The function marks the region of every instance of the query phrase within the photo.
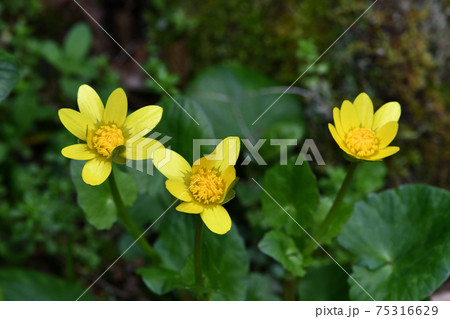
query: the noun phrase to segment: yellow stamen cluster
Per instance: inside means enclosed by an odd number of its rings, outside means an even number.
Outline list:
[[[95,133],[92,139],[92,143],[94,148],[96,149],[99,154],[104,156],[109,157],[116,147],[123,145],[125,141],[123,135],[122,130],[118,128],[115,124],[110,125],[104,125],[99,128]]]
[[[379,143],[378,139],[375,134],[371,129],[365,128],[355,128],[347,134],[346,140],[346,144],[350,151],[354,154],[361,157],[370,156],[374,154],[379,148]]]
[[[221,199],[224,192],[224,182],[222,178],[217,175],[217,171],[208,169],[199,168],[197,172],[191,176],[190,181],[191,185],[190,190],[195,200],[205,205],[215,203]]]

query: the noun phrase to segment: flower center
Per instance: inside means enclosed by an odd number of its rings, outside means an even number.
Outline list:
[[[190,190],[195,200],[205,205],[215,203],[221,199],[224,192],[224,182],[222,178],[217,175],[217,171],[208,169],[199,168],[196,174],[192,175],[190,179],[191,186]]]
[[[346,141],[345,141],[347,146],[353,154],[362,157],[371,156],[377,151],[379,147],[379,143],[378,139],[375,134],[371,129],[365,128],[355,128],[347,134]]]
[[[104,156],[109,157],[116,147],[124,145],[124,139],[122,131],[114,124],[111,125],[104,125],[99,128],[95,133],[92,140],[93,145],[99,154]]]

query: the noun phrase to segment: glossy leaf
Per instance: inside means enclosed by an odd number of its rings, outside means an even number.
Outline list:
[[[377,300],[421,300],[427,297],[437,289],[449,277],[450,263],[450,192],[440,189],[424,185],[406,185],[393,190],[371,195],[356,204],[355,211],[345,226],[338,242],[357,257],[357,262],[354,267],[352,276]],[[370,300],[369,296],[356,285],[353,281],[349,281],[351,288],[350,295],[352,299],[363,300]]]
[[[295,159],[291,159],[286,166],[278,165],[268,170],[265,175],[264,180],[263,187],[274,199],[270,198],[265,192],[261,192],[262,208],[264,218],[268,225],[277,229],[285,229],[287,234],[297,236],[306,236],[301,229],[288,215],[288,214],[298,223],[305,228],[312,225],[314,213],[317,207],[319,197],[315,177],[306,161],[301,165],[295,165]],[[286,211],[285,213],[276,203],[277,201]]]
[[[202,257],[203,272],[206,291],[212,300],[243,300],[247,291],[249,262],[244,243],[235,226],[225,235],[218,235],[211,232],[204,225],[203,234]],[[171,283],[173,288],[180,286],[198,293],[195,284],[192,253],[193,254],[196,216],[173,211],[168,212],[164,219],[164,223],[161,229],[161,233],[155,245],[155,249],[161,254],[164,274],[173,273],[179,273],[180,282],[176,285],[172,279],[165,281]],[[155,285],[147,285],[154,291]],[[168,287],[163,291],[169,291]]]
[[[214,292],[210,295],[212,300],[245,300],[248,283],[249,261],[243,240],[238,233],[236,226],[233,226],[229,232],[224,235],[218,235],[211,232],[204,225],[203,256],[203,266],[208,287]]]
[[[89,223],[99,230],[112,228],[111,227],[117,219],[117,211],[110,190],[108,180],[98,186],[90,186],[83,182],[81,175],[82,169],[85,162],[83,161],[71,161],[71,175],[77,191],[77,195],[78,203],[83,210]],[[129,206],[133,204],[137,197],[137,187],[133,178],[128,174],[121,171],[117,167],[113,167],[116,180],[120,194],[125,205]]]
[[[142,276],[143,281],[150,290],[160,295],[170,292],[180,281],[180,277],[179,273],[172,270],[157,268],[143,268],[137,270],[137,273]]]
[[[273,230],[267,233],[259,243],[258,246],[261,251],[270,256],[282,264],[284,268],[296,276],[302,276],[306,273],[302,266],[303,262],[303,258],[301,253],[299,249],[293,239],[284,233],[277,230]]]

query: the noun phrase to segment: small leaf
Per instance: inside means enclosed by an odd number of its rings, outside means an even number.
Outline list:
[[[225,235],[218,235],[211,232],[204,226],[202,244],[202,256],[203,274],[205,278],[205,288],[202,293],[209,292],[212,300],[244,300],[247,289],[249,261],[243,240],[239,235],[235,226]],[[164,219],[164,224],[161,229],[161,233],[155,245],[155,249],[159,252],[162,258],[163,266],[167,269],[180,273],[184,287],[198,293],[195,285],[192,255],[194,251],[195,220],[198,216],[170,211]]]
[[[85,57],[89,50],[91,46],[92,40],[92,35],[88,25],[85,23],[78,23],[70,29],[67,35],[64,40],[64,50],[66,55],[72,57],[73,59],[78,61]]]
[[[47,61],[49,63],[54,67],[58,69],[62,69],[64,70],[66,68],[64,63],[63,62],[62,53],[60,48],[59,47],[55,42],[51,41],[44,41],[40,47],[40,51],[42,55]]]
[[[149,289],[155,293],[160,295],[165,294],[169,292],[175,288],[180,281],[180,276],[178,272],[172,270],[157,268],[142,268],[137,270],[137,273],[142,276],[143,281]]]
[[[339,243],[357,257],[357,262],[353,269],[353,277],[377,300],[421,300],[427,297],[437,289],[449,277],[450,253],[450,192],[445,190],[424,185],[406,185],[393,190],[371,195],[356,204],[355,211],[344,227],[342,233],[339,237]],[[356,285],[353,281],[349,281],[351,287],[350,296],[353,300],[370,300],[369,296]]]
[[[110,229],[117,219],[117,212],[115,204],[111,194],[109,183],[106,180],[103,184],[96,186],[91,186],[87,184],[82,180],[81,173],[85,162],[81,161],[71,161],[71,171],[72,179],[77,190],[78,203],[83,210],[89,223],[99,230]],[[113,167],[118,188],[125,206],[131,206],[137,198],[137,186],[133,178],[129,175],[121,171],[115,167]]]
[[[270,198],[265,192],[261,192],[262,210],[265,221],[272,227],[278,229],[285,229],[289,235],[300,236],[306,236],[301,229],[291,218],[304,227],[310,227],[313,222],[313,218],[319,199],[315,178],[309,166],[306,162],[301,165],[295,165],[293,158],[286,166],[278,165],[268,170],[264,177],[263,187],[274,199]],[[286,210],[290,217],[275,203],[277,202]]]
[[[50,275],[30,270],[7,268],[0,270],[0,288],[3,294],[4,300],[9,301],[75,301],[84,292],[85,288],[73,283],[65,281],[63,279]],[[81,300],[92,300],[92,296],[88,291],[82,298]]]
[[[19,78],[19,74],[15,60],[12,55],[8,53],[0,48],[0,102],[4,100],[10,93],[13,88],[17,82]]]
[[[211,295],[211,300],[245,300],[248,283],[249,260],[244,243],[235,226],[225,235],[218,235],[211,232],[204,225],[203,256],[203,266],[208,285],[208,287],[214,291]]]
[[[266,254],[270,256],[279,262],[283,265],[285,269],[289,271],[296,276],[302,276],[306,273],[302,266],[303,262],[303,258],[296,244],[292,238],[277,230],[273,230],[265,234],[265,235],[258,245],[259,249]]]

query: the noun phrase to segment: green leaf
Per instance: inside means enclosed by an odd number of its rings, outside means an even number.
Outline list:
[[[137,270],[137,273],[142,276],[143,281],[150,290],[160,295],[168,293],[172,290],[178,285],[180,281],[180,277],[179,273],[172,270],[156,268],[142,268]]]
[[[75,60],[79,61],[86,56],[91,46],[92,40],[92,34],[89,27],[86,23],[78,23],[70,29],[64,40],[64,50],[66,55],[71,57]]]
[[[19,74],[15,60],[12,55],[8,53],[0,48],[0,102],[4,100],[10,93],[13,88],[17,82],[19,78]]]
[[[273,291],[273,285],[271,277],[256,273],[251,273],[249,279],[249,285],[247,293],[247,296],[246,300],[251,301],[278,301],[281,299],[275,295]]]
[[[261,192],[262,210],[265,221],[272,227],[278,229],[285,229],[288,235],[305,236],[303,232],[293,220],[277,205],[276,200],[290,215],[295,221],[304,227],[308,227],[312,225],[314,213],[317,207],[319,197],[315,177],[306,161],[301,165],[295,165],[294,158],[285,165],[278,165],[268,170],[264,177],[263,187],[274,199],[270,198],[265,192]]]
[[[203,274],[205,278],[205,288],[210,292],[211,300],[243,300],[247,291],[249,262],[244,243],[235,226],[225,235],[218,235],[211,232],[204,225],[202,244],[202,256]],[[195,291],[197,290],[194,284],[193,258],[192,257],[194,245],[195,227],[195,215],[181,213],[172,210],[168,212],[164,219],[164,224],[161,228],[161,232],[155,245],[155,249],[160,253],[164,269],[175,271],[180,274],[180,284],[186,288]]]
[[[0,288],[3,294],[4,300],[9,301],[75,301],[83,293],[85,289],[77,284],[65,281],[63,279],[50,275],[30,270],[7,268],[0,270]],[[88,291],[81,300],[92,300],[92,296]]]
[[[259,243],[258,246],[261,251],[270,256],[282,264],[286,270],[290,271],[293,275],[302,277],[305,273],[305,271],[302,266],[303,262],[303,258],[301,253],[293,239],[284,233],[277,230],[273,230],[267,233]]]
[[[154,245],[155,249],[160,253],[162,259],[162,263],[165,268],[181,272],[181,271],[185,265],[187,257],[193,253],[195,230],[195,216],[182,213],[174,210],[170,210],[166,214],[161,222],[163,223],[160,234]]]
[[[164,109],[162,120],[153,131],[163,134],[161,136],[170,136],[172,139],[167,142],[166,147],[169,146],[174,150],[181,155],[191,164],[199,157],[193,159],[193,139],[210,139],[215,138],[213,128],[202,107],[197,103],[191,99],[181,96],[175,96],[175,100],[181,105],[178,105],[169,98],[165,96],[159,103]],[[214,149],[214,145],[206,149],[210,152]],[[193,117],[191,119],[189,115]]]
[[[256,123],[252,125],[274,102],[280,96],[280,92],[272,93],[271,88],[279,85],[257,72],[236,64],[227,64],[210,68],[200,73],[191,84],[187,91],[187,95],[200,102],[210,120],[220,121],[220,125],[214,126],[218,138],[223,138],[234,135],[247,138],[258,138],[274,123],[284,120],[299,123],[304,126],[300,106],[296,97],[285,94]]]
[[[439,287],[449,277],[450,261],[450,192],[445,190],[423,185],[406,185],[394,190],[390,190],[377,194],[371,195],[356,204],[355,211],[345,226],[339,238],[339,243],[357,257],[357,262],[353,269],[353,277],[377,300],[421,300],[427,297]],[[371,299],[353,281],[349,281],[351,288],[350,295],[351,299],[364,300]]]
[[[349,299],[348,294],[349,287],[347,282],[348,276],[340,267],[334,264],[327,265],[308,268],[308,272],[299,282],[298,289],[298,293],[300,300],[305,301],[344,301]]]
[[[218,235],[211,232],[204,225],[203,248],[203,265],[207,286],[213,290],[211,297],[212,300],[245,300],[248,283],[249,260],[242,237],[240,237],[235,225],[226,235]]]
[[[62,64],[61,59],[62,54],[60,49],[56,43],[52,41],[44,41],[40,47],[40,51],[44,58],[51,64],[55,67],[59,69]]]
[[[71,161],[71,171],[72,179],[75,185],[77,192],[78,203],[83,210],[89,223],[99,230],[110,229],[117,219],[117,211],[111,193],[108,181],[98,186],[93,186],[86,184],[82,179],[81,174],[85,161]],[[114,166],[114,172],[119,191],[123,201],[126,206],[131,206],[135,201],[137,197],[137,186],[134,180],[130,175],[123,172]]]

